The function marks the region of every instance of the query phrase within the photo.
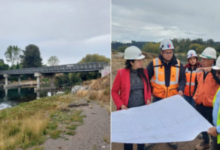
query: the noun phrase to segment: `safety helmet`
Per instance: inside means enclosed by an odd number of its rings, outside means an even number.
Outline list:
[[[207,47],[202,53],[200,56],[200,57],[210,59],[216,59],[216,50],[215,49],[211,47]]]
[[[214,70],[220,70],[220,56],[219,56],[216,62],[216,65],[212,67]]]
[[[174,49],[174,47],[172,41],[168,39],[164,39],[160,44],[160,50],[163,50]]]
[[[189,50],[187,53],[187,59],[193,57],[197,57],[196,51],[194,50]]]
[[[124,54],[124,59],[129,60],[131,60],[142,59],[146,57],[144,56],[139,48],[135,46],[130,46],[126,48]]]

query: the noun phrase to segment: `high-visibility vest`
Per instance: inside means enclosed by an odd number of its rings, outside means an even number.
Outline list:
[[[184,95],[189,96],[189,97],[193,96],[195,85],[196,72],[198,72],[196,70],[190,71],[188,67],[185,72],[186,76],[186,83],[184,91]]]
[[[214,79],[212,74],[210,73],[208,73],[204,81],[204,72],[197,72],[197,81],[198,83],[196,91],[193,98],[197,105],[198,104],[202,104],[207,107],[213,107],[213,99],[219,87],[219,86],[215,80]]]
[[[217,121],[216,126],[219,126],[220,124],[220,105],[219,108],[217,117]],[[220,92],[220,87],[217,91],[213,100],[213,107],[214,107],[217,96],[218,92]],[[217,137],[217,143],[220,144],[220,134],[218,134]],[[220,98],[219,96],[218,98]]]
[[[180,61],[178,60],[176,61],[178,62],[175,66],[171,66],[170,79],[170,84],[168,88],[165,84],[165,66],[164,66],[159,58],[155,58],[154,60],[153,58],[154,75],[151,79],[151,83],[153,90],[154,97],[155,96],[159,98],[166,98],[177,94],[178,93],[177,89],[179,86],[179,79],[180,65]]]

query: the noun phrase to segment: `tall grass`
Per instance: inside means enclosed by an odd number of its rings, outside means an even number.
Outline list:
[[[76,122],[82,122],[83,116],[80,115],[81,111],[74,111],[68,114],[63,113],[60,109],[67,107],[70,102],[74,100],[73,96],[69,94],[70,95],[63,95],[44,98],[29,102],[23,103],[13,108],[8,108],[0,111],[0,150],[14,150],[20,147],[24,149],[35,145],[39,145],[43,143],[47,134],[51,137],[59,137],[60,131],[58,134],[57,125],[58,123],[64,120],[66,122],[68,120],[73,123]],[[72,119],[72,116],[78,117],[78,120]]]

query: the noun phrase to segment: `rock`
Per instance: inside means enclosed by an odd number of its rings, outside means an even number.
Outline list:
[[[62,112],[69,112],[70,110],[66,108],[61,109]]]
[[[77,85],[73,87],[72,86],[71,93],[75,93],[79,90],[85,90],[86,88],[80,85]]]
[[[68,105],[68,107],[76,107],[85,106],[89,106],[88,102],[86,100],[82,99],[76,102],[74,102]]]

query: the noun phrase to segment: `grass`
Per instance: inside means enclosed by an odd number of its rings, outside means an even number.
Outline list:
[[[109,145],[110,143],[110,142],[108,138],[104,136],[103,138],[104,142],[108,143]]]
[[[71,110],[68,112],[63,112],[62,109],[67,107],[69,103],[78,99],[72,96],[74,95],[69,94],[67,95],[54,96],[50,98],[44,98],[29,102],[23,103],[13,108],[8,108],[0,111],[0,150],[13,150],[20,147],[21,148],[26,149],[33,146],[42,144],[46,139],[46,137],[57,138],[64,132],[59,128],[59,124],[64,124],[65,128],[65,132],[67,129],[69,135],[74,135],[73,133],[77,126],[83,124],[83,118],[86,117],[81,115],[82,110]],[[43,148],[37,148],[41,150]]]
[[[66,134],[69,135],[75,135],[75,132],[73,131],[66,131]]]
[[[107,75],[107,76],[95,80],[91,80],[83,82],[83,86],[85,86],[89,87],[89,90],[81,90],[77,91],[76,95],[80,97],[87,98],[89,100],[97,100],[99,102],[104,102],[109,104],[110,100],[110,75]]]

